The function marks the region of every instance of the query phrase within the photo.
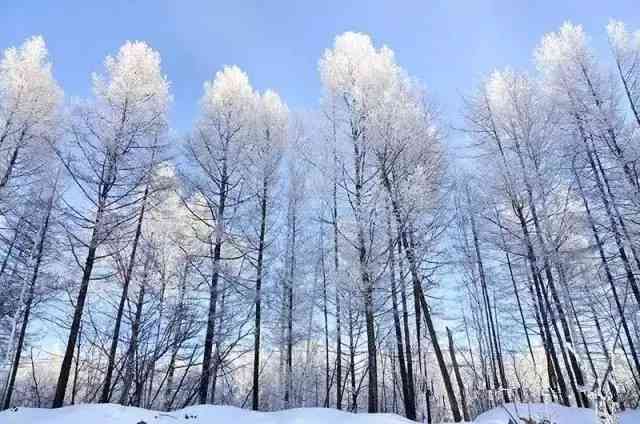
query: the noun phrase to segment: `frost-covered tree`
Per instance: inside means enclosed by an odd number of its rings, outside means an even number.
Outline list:
[[[369,223],[367,219],[374,170],[369,155],[371,149],[368,131],[372,112],[377,107],[385,88],[393,83],[397,71],[391,51],[385,47],[376,49],[367,35],[349,32],[336,37],[333,49],[326,50],[319,64],[320,73],[325,92],[323,101],[336,113],[330,116],[339,128],[340,139],[350,144],[351,154],[350,164],[344,168],[347,174],[345,187],[349,194],[353,213],[355,244],[359,265],[360,285],[366,324],[368,360],[368,412],[378,412],[378,400],[377,349],[374,315],[374,300],[375,282],[372,275],[369,230]]]
[[[16,184],[11,181],[17,181],[36,172],[46,156],[48,142],[55,142],[57,130],[61,123],[60,109],[63,93],[52,75],[52,66],[48,57],[48,53],[43,37],[37,36],[27,40],[18,48],[10,48],[4,51],[0,66],[0,201],[7,202],[7,190]],[[2,204],[1,207],[5,208],[10,206]]]
[[[189,189],[199,194],[207,214],[198,216],[201,221],[209,227],[209,232],[203,241],[210,246],[211,274],[209,285],[209,305],[202,366],[198,395],[200,403],[207,403],[212,370],[216,362],[212,360],[219,289],[218,285],[225,260],[232,259],[223,257],[223,246],[233,237],[228,224],[235,208],[243,202],[246,165],[251,149],[256,106],[256,96],[247,76],[239,67],[227,67],[216,73],[214,80],[204,84],[204,94],[200,102],[200,115],[192,134],[187,139],[186,148],[188,158],[194,166],[186,173]]]
[[[257,244],[252,233],[248,236],[249,243],[254,245],[257,252],[256,259],[255,315],[252,406],[254,410],[259,410],[259,391],[261,327],[262,293],[262,284],[264,276],[265,253],[267,241],[269,211],[273,206],[273,190],[278,178],[278,171],[287,140],[288,128],[288,110],[278,95],[272,91],[267,91],[263,94],[256,94],[255,126],[249,162],[248,175],[253,175],[254,180],[251,184],[256,194],[259,220],[258,225]]]
[[[53,406],[58,407],[63,405],[77,338],[88,291],[96,261],[109,255],[105,248],[114,235],[123,235],[121,231],[134,221],[138,215],[131,208],[144,198],[145,186],[155,162],[162,137],[167,128],[167,112],[170,101],[169,84],[160,67],[160,55],[143,42],[126,42],[115,56],[108,56],[105,62],[105,74],[93,76],[93,100],[76,106],[67,145],[58,147],[58,154],[77,190],[73,192],[74,200],[66,199],[69,222],[68,236],[70,248],[82,272],[69,335],[62,363]],[[84,261],[79,260],[82,252],[86,254]]]
[[[640,31],[630,32],[627,30],[623,22],[612,20],[607,26],[607,30],[610,46],[614,56],[619,77],[622,83],[625,94],[636,124],[640,127]]]
[[[417,228],[434,228],[438,226],[436,210],[441,196],[439,192],[443,168],[442,150],[440,145],[441,135],[434,115],[423,92],[415,81],[398,72],[395,83],[387,88],[382,101],[372,114],[370,137],[377,163],[379,180],[390,208],[389,212],[393,217],[392,246],[398,244],[399,249],[406,257],[409,267],[415,300],[416,328],[420,344],[420,323],[423,315],[452,407],[455,417],[457,408],[455,396],[432,318],[432,313],[423,292],[423,278],[420,273],[421,255],[416,242],[419,238],[428,238],[428,232],[418,233]],[[402,382],[406,392],[404,396],[407,417],[415,419],[415,386],[409,329],[406,291],[404,287],[404,278],[399,279],[403,313],[404,346],[406,357],[406,367],[401,354],[398,359]],[[398,339],[403,345],[401,333],[397,328]]]

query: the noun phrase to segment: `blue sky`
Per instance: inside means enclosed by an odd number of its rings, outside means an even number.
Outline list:
[[[54,64],[54,74],[69,96],[86,96],[90,91],[90,72],[100,71],[104,56],[117,51],[125,40],[145,40],[162,54],[164,71],[171,81],[175,100],[172,111],[172,125],[179,134],[188,130],[197,112],[197,101],[201,95],[203,81],[209,79],[225,64],[237,64],[247,72],[254,86],[261,90],[272,88],[279,92],[292,109],[308,109],[316,106],[321,92],[317,68],[318,59],[337,34],[349,30],[369,33],[377,45],[386,44],[396,52],[397,60],[413,75],[422,80],[440,105],[450,123],[459,122],[461,94],[469,93],[481,78],[493,69],[509,65],[519,68],[531,66],[531,53],[543,34],[555,30],[566,20],[582,24],[592,37],[595,46],[608,61],[605,28],[608,18],[622,19],[632,28],[640,28],[640,8],[635,0],[497,1],[417,1],[315,1],[113,0],[106,1],[72,0],[3,0],[0,6],[0,48],[16,45],[30,35],[41,34],[46,38]]]

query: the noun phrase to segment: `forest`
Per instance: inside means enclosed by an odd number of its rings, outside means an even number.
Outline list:
[[[569,22],[541,37],[528,69],[508,68],[485,74],[472,92],[463,93],[462,127],[453,127],[441,113],[428,85],[399,64],[392,49],[360,32],[344,32],[317,57],[317,77],[322,87],[314,110],[291,110],[276,91],[253,89],[249,75],[235,65],[210,70],[188,133],[173,131],[170,116],[175,107],[170,76],[164,74],[160,53],[144,41],[127,42],[105,59],[100,71],[88,76],[92,94],[83,99],[65,96],[43,37],[35,35],[16,47],[5,46],[0,61],[0,409],[106,403],[169,411],[199,404],[229,405],[263,411],[317,406],[355,412],[389,412],[420,422],[471,421],[481,413],[510,402],[552,403],[600,410],[604,417],[640,404],[640,32],[612,20],[594,37],[606,39],[610,56],[597,55],[583,26]],[[450,155],[451,138],[463,139],[465,159]]]

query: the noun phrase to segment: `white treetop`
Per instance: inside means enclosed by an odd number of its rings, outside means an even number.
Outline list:
[[[115,57],[107,56],[105,63],[106,75],[93,74],[93,88],[97,103],[102,118],[112,134],[111,141],[120,144],[119,148],[125,148],[135,138],[140,135],[156,134],[166,128],[166,123],[168,108],[171,98],[169,91],[169,83],[161,71],[161,62],[159,53],[153,50],[145,42],[126,42]]]
[[[212,124],[222,137],[233,137],[237,131],[249,123],[255,102],[254,98],[255,94],[247,76],[238,66],[231,66],[217,72],[213,81],[204,82],[204,94],[200,102],[203,124]]]
[[[0,65],[0,121],[3,131],[17,132],[23,129],[34,130],[36,125],[41,127],[46,124],[51,124],[50,120],[61,102],[63,93],[52,75],[52,66],[48,58],[48,53],[43,37],[37,36],[27,40],[18,48],[13,47],[5,50]]]
[[[43,37],[37,36],[27,40],[18,48],[5,49],[0,65],[0,190],[17,174],[18,168],[35,168],[39,162],[35,160],[22,160],[26,157],[33,158],[42,154],[42,149],[36,149],[46,136],[49,140],[56,138],[53,129],[59,121],[59,111],[63,95],[62,91],[53,77],[45,43]]]

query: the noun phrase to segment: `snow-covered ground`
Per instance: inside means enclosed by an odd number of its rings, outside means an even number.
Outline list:
[[[502,408],[495,408],[477,417],[472,424],[508,424],[510,414],[514,417],[526,418],[547,419],[550,423],[559,424],[595,424],[597,423],[594,409],[588,409],[571,407],[567,407],[555,404],[510,404],[506,407],[509,412]],[[636,411],[628,411],[624,412],[619,415],[619,424],[640,424],[640,410]]]
[[[229,406],[194,406],[168,413],[110,404],[86,404],[57,409],[15,408],[0,413],[0,424],[161,424],[175,423],[194,424],[380,424],[408,424],[412,422],[401,417],[390,414],[352,414],[331,409],[313,408],[295,409],[276,412],[256,412]],[[555,424],[589,424],[596,423],[594,414],[592,410],[569,408],[556,405],[509,405],[510,412],[515,416],[516,408],[520,417],[545,417]],[[472,424],[507,424],[509,414],[503,409],[497,408],[479,416]],[[640,411],[630,411],[620,415],[619,424],[640,424]]]
[[[256,412],[229,406],[213,406],[209,405],[193,406],[167,413],[110,404],[87,404],[56,409],[18,408],[0,413],[0,424],[137,424],[141,421],[147,424],[228,424],[407,424],[412,422],[398,416],[390,414],[353,414],[332,409],[312,408],[294,409],[276,412]]]

